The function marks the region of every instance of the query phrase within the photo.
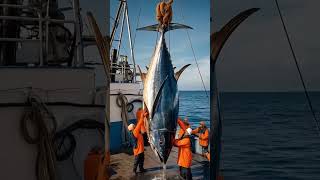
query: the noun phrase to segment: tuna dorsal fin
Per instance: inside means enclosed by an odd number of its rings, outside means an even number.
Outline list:
[[[151,118],[153,118],[155,113],[155,110],[158,104],[160,97],[161,97],[161,93],[165,83],[168,78],[168,76],[166,76],[166,77],[162,83],[158,92],[155,99],[152,109],[152,113]]]
[[[177,23],[170,23],[168,27],[166,28],[164,32],[171,31],[169,30],[182,29],[193,29],[192,27],[185,25]],[[162,31],[162,28],[158,28],[160,27],[159,24],[153,24],[155,25],[145,26],[147,27],[138,28],[137,30],[153,31],[160,31],[158,32]]]
[[[146,73],[143,73],[141,70],[140,66],[138,64],[137,66],[139,70],[140,74],[140,75],[142,82],[144,82],[146,78]]]
[[[180,69],[180,70],[175,73],[175,79],[178,80],[183,71],[189,66],[192,64],[188,64],[184,66]]]

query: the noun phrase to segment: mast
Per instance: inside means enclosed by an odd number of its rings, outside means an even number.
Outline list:
[[[112,30],[111,35],[110,46],[112,46],[112,43],[117,40],[114,39],[116,32],[116,31],[120,22],[121,17],[122,18],[120,30],[120,37],[118,45],[118,50],[117,48],[118,53],[117,54],[117,58],[119,57],[120,53],[120,49],[122,41],[123,35],[124,22],[126,21],[128,34],[130,51],[130,55],[132,60],[133,66],[133,83],[137,82],[136,81],[136,65],[134,56],[132,40],[130,22],[129,18],[128,9],[127,0],[121,0],[118,8],[117,13]]]

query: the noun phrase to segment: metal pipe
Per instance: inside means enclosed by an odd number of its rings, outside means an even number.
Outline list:
[[[32,39],[18,38],[0,38],[0,42],[17,42],[32,41],[39,41],[39,39]]]
[[[22,8],[28,9],[32,9],[36,10],[36,8],[31,7],[27,5],[22,5],[8,4],[0,4],[0,7],[4,7],[15,8],[20,8],[24,9]]]
[[[117,68],[116,66],[112,66],[111,64],[111,75],[112,73],[111,78],[111,82],[115,82],[115,76]],[[112,58],[112,64],[116,64],[115,65],[117,64],[117,60],[118,56],[117,57],[118,52],[117,54],[117,49],[113,49]]]
[[[29,21],[39,21],[40,19],[38,18],[23,17],[19,16],[0,16],[0,20],[14,20]],[[42,21],[47,21],[57,23],[71,23],[75,24],[76,22],[73,20],[65,20],[53,19],[41,18],[41,22]]]
[[[45,52],[46,56],[45,59],[46,57],[46,63],[48,63],[48,59],[49,47],[49,21],[46,21],[46,43],[45,50],[46,48]],[[51,18],[49,16],[50,0],[47,0],[47,5],[46,12],[47,10],[46,15],[46,19],[47,19]]]
[[[82,35],[82,25],[81,20],[80,7],[79,0],[75,0],[73,1],[74,15],[75,22],[76,34],[76,38],[77,56],[77,62],[73,65],[83,66],[84,62],[83,48]]]
[[[40,66],[43,66],[43,40],[42,25],[42,16],[41,12],[38,12],[39,20],[39,33],[40,45],[39,49],[40,47],[40,56],[39,54],[40,58],[39,56],[40,60],[39,58],[40,62]]]
[[[136,68],[134,56],[132,44],[131,34],[131,30],[129,20],[128,12],[128,8],[129,7],[125,6],[126,17],[128,30],[129,39],[129,43],[130,47],[131,56],[133,63],[134,68],[133,71],[133,78],[134,76],[133,81],[135,84],[136,80]]]
[[[118,49],[117,56],[118,58],[120,54],[120,50],[122,39],[123,33],[125,18],[125,10],[123,10],[122,21],[121,25],[121,29],[119,41],[117,51]],[[126,7],[126,6],[127,5],[123,6]]]
[[[110,38],[111,36],[110,45],[110,47],[114,39],[115,33],[116,30],[118,25],[120,12],[121,12],[123,4],[124,4],[124,1],[121,1],[117,11],[117,13],[114,24],[112,30]]]

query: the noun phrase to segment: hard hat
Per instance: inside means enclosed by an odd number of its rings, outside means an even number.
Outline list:
[[[130,124],[128,127],[128,130],[131,131],[134,129],[134,124]]]
[[[186,131],[188,134],[189,135],[191,135],[192,131],[192,129],[191,128],[187,128]]]

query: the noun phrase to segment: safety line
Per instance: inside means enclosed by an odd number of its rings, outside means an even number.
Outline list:
[[[139,28],[140,19],[141,11],[141,7],[140,7],[138,15],[138,18],[136,28],[137,30]],[[135,32],[133,43],[133,47],[132,45],[133,49],[135,45],[136,35],[137,35],[137,31],[136,29]]]
[[[290,47],[293,58],[298,71],[301,82],[303,86],[305,95],[307,99],[310,110],[312,114],[317,128],[318,134],[320,137],[320,132],[319,123],[317,119],[316,115],[314,111],[310,97],[305,84],[300,67],[299,66],[296,55],[293,48],[286,26],[284,22],[284,20],[281,12],[280,9],[279,5],[278,0],[275,0],[275,1],[278,11],[283,27],[284,30],[287,38],[288,43]]]
[[[209,96],[206,89],[202,75],[200,70],[199,65],[197,61],[197,59],[195,55],[195,53],[191,40],[188,30],[189,29],[185,29],[186,32],[188,37],[189,42],[191,47],[195,62],[197,66],[198,72],[200,76],[202,83],[204,89],[207,97],[209,98]],[[182,7],[180,7],[181,9],[182,21],[185,22],[183,13],[182,12]]]

